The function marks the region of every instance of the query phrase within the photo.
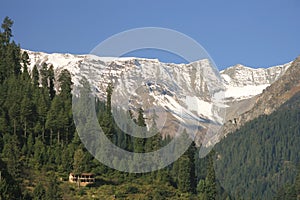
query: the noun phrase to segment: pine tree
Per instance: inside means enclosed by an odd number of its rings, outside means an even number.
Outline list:
[[[8,127],[8,118],[6,110],[4,108],[0,107],[0,134],[6,132]]]
[[[106,90],[107,97],[106,104],[106,110],[107,114],[111,115],[111,98],[113,90],[113,87],[111,83],[109,83]]]
[[[38,136],[35,140],[34,149],[34,154],[35,168],[38,169],[43,165],[46,163],[47,159],[45,145]]]
[[[20,171],[20,167],[21,165],[20,161],[21,153],[20,155],[21,150],[20,147],[19,140],[16,134],[12,135],[13,136],[6,134],[4,137],[4,138],[3,157],[6,159],[7,167],[9,174],[14,178],[19,178]]]
[[[53,65],[50,65],[48,72],[49,80],[49,91],[50,99],[52,100],[54,97],[56,93],[55,91],[54,84],[55,79]]]
[[[114,133],[115,131],[113,125],[113,120],[111,110],[111,97],[113,89],[111,84],[108,84],[108,86],[106,90],[107,99],[106,104],[106,108],[104,113],[103,114],[102,119],[100,119],[100,121],[101,127],[105,135],[112,141],[113,141]]]
[[[37,108],[36,107],[36,111],[38,116],[38,123],[37,123],[35,128],[35,132],[38,133],[42,132],[42,138],[44,141],[45,137],[46,126],[47,114],[48,113],[50,106],[50,98],[46,89],[44,88],[36,88],[35,91],[35,97],[34,101]]]
[[[73,170],[73,171],[75,174],[79,174],[83,172],[85,163],[84,154],[83,150],[80,148],[76,150],[74,154]]]
[[[23,81],[26,83],[30,80],[30,76],[28,70],[28,65],[30,65],[30,62],[28,54],[26,51],[24,51],[21,56],[21,60],[23,64],[23,68],[22,77]]]
[[[83,173],[86,163],[85,160],[85,155],[82,149],[80,148],[76,150],[74,154],[73,169],[74,174],[78,176],[81,174],[82,173]],[[78,182],[78,187],[80,186],[80,182]],[[79,176],[77,180],[80,181],[79,178]]]
[[[46,193],[46,200],[58,200],[62,199],[61,191],[59,187],[59,184],[55,175],[52,175],[51,177],[50,175],[49,186]]]
[[[142,135],[145,131],[146,125],[144,117],[144,112],[142,108],[139,108],[138,111],[137,125],[138,125],[137,131],[139,131]],[[139,137],[135,137],[134,140],[134,151],[140,153],[144,152],[145,150],[145,143],[146,139],[144,138]]]
[[[74,130],[73,116],[72,109],[72,87],[73,83],[71,77],[71,75],[69,71],[65,69],[61,73],[58,80],[60,85],[60,92],[59,96],[61,99],[62,104],[62,108],[60,109],[60,113],[59,117],[61,121],[60,121],[62,128],[62,129],[65,134],[64,138],[67,144],[72,138],[71,134]]]
[[[29,90],[25,90],[25,93],[21,102],[20,109],[20,115],[21,121],[23,125],[24,135],[26,139],[27,136],[28,128],[30,128],[29,126],[30,124],[29,124],[31,121],[31,124],[35,121],[34,118],[35,114],[36,114],[35,110],[35,106],[31,97],[32,97],[32,93],[31,90],[27,89]]]
[[[34,86],[37,88],[39,87],[39,72],[36,65],[35,64],[32,70],[32,77]]]
[[[50,132],[50,138],[49,138],[51,146],[53,144],[54,134],[57,134],[57,139],[59,143],[60,141],[60,131],[62,127],[62,125],[61,120],[60,122],[61,117],[60,115],[62,114],[61,110],[63,110],[63,104],[62,99],[58,96],[56,96],[52,101],[50,109],[47,114],[46,127]]]
[[[15,180],[9,173],[6,165],[0,157],[0,198],[1,200],[12,199],[19,199],[21,195],[21,190],[19,185]]]
[[[13,22],[9,17],[5,17],[3,22],[1,26],[1,28],[2,28],[4,32],[2,33],[1,33],[3,37],[4,43],[4,44],[8,45],[10,43],[10,39],[13,35],[12,34],[12,30],[11,28],[13,24]]]
[[[216,184],[216,179],[214,167],[213,162],[213,157],[215,154],[213,150],[209,155],[209,157],[207,169],[207,175],[205,181],[205,191],[208,200],[215,200],[216,198],[217,193]]]
[[[12,76],[7,80],[8,88],[6,100],[4,105],[8,111],[9,121],[9,122],[12,128],[13,126],[13,133],[16,134],[19,132],[20,126],[20,113],[21,105],[20,107],[23,92],[21,91],[20,82],[15,76]]]
[[[11,28],[13,24],[13,21],[7,17],[6,16],[1,26],[2,30],[3,28],[3,33],[1,30],[0,35],[0,84],[1,84],[12,75],[19,76],[21,71],[20,59],[21,55],[20,51],[20,47],[13,42],[9,42],[12,36],[12,32]]]
[[[189,158],[190,166],[190,171],[189,175],[190,181],[190,192],[195,193],[196,193],[196,189],[197,185],[196,181],[195,166],[195,156],[196,152],[197,148],[196,150],[196,145],[194,141],[193,141],[190,146],[186,152],[187,157]]]
[[[60,86],[60,95],[63,99],[64,100],[72,100],[72,94],[71,94],[73,82],[72,81],[70,72],[68,70],[64,69],[65,70],[62,70],[59,76],[59,79],[58,79]]]
[[[40,68],[41,83],[43,88],[48,88],[48,74],[47,63],[43,63],[41,69]]]
[[[177,160],[178,164],[178,177],[177,179],[178,189],[183,192],[191,192],[191,186],[190,171],[191,163],[187,155],[183,155]]]

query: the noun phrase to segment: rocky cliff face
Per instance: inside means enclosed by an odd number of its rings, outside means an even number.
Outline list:
[[[287,69],[292,63],[288,63],[286,64],[272,67],[268,68],[261,68],[255,69],[244,66],[239,64],[228,68],[222,71],[221,72],[222,76],[224,80],[225,87],[227,88],[226,93],[226,98],[233,100],[238,100],[247,99],[251,97],[261,93],[263,89],[270,85],[280,77],[284,74]]]

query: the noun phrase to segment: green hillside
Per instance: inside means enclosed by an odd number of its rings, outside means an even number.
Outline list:
[[[248,123],[237,131],[229,135],[214,147],[217,153],[217,158],[215,165],[217,177],[226,191],[236,198],[247,199],[271,199],[275,198],[279,190],[290,190],[290,193],[295,193],[293,186],[297,173],[297,167],[300,163],[300,93],[298,93],[276,111],[268,116],[262,116]],[[286,188],[288,184],[292,187]]]

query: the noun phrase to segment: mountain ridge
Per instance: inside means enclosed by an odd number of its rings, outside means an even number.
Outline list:
[[[247,111],[236,118],[232,121],[227,122],[224,127],[225,135],[238,129],[244,124],[249,121],[256,118],[261,115],[268,115],[275,111],[279,107],[288,100],[295,94],[300,91],[300,78],[299,80],[300,74],[300,56],[292,62],[290,66],[282,76],[277,79],[274,83],[269,86],[265,88],[263,92],[257,96],[255,102],[251,108]]]
[[[80,80],[84,77],[88,78],[90,82],[95,88],[99,98],[105,100],[107,87],[109,82],[119,83],[120,89],[125,96],[123,97],[125,104],[129,99],[131,107],[147,107],[145,100],[163,108],[167,112],[172,121],[188,124],[199,125],[199,121],[209,121],[217,124],[221,124],[240,115],[240,114],[248,111],[255,102],[256,96],[260,94],[270,85],[284,74],[289,67],[290,63],[271,67],[266,69],[260,68],[259,69],[251,68],[240,65],[233,66],[221,71],[219,75],[212,70],[210,61],[205,59],[186,64],[163,63],[156,59],[129,57],[116,58],[112,57],[100,57],[93,55],[80,55],[36,52],[25,50],[29,53],[30,63],[29,70],[31,71],[34,65],[40,66],[44,63],[54,66],[54,71],[56,78],[63,69],[67,69],[72,74],[72,80],[76,86],[80,85]],[[224,97],[221,103],[226,107],[226,115],[224,111],[219,112],[211,92],[217,94],[219,90]],[[206,123],[200,123],[200,126],[206,130],[212,126]],[[215,143],[220,139],[215,134],[209,143]],[[206,76],[200,75],[201,71],[206,73]],[[169,129],[163,132],[170,133]],[[59,90],[57,83],[55,88]],[[188,120],[193,118],[192,122]]]

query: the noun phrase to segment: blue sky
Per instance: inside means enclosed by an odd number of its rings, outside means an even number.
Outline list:
[[[217,65],[219,69],[240,63],[253,67],[266,67],[291,61],[300,55],[300,0],[253,0],[249,1],[235,0],[206,0],[184,1],[154,0],[150,1],[140,0],[111,0],[107,1],[93,0],[82,1],[56,0],[43,1],[39,0],[28,0],[24,1],[8,0],[0,2],[0,15],[1,21],[7,15],[15,21],[13,29],[14,38],[23,48],[36,51],[55,52],[67,52],[77,54],[89,53],[99,43],[112,35],[129,29],[149,26],[169,28],[183,33],[191,37],[201,44],[208,52]],[[145,57],[157,57],[164,62],[178,62],[178,58],[163,52],[153,52],[145,51],[130,54]]]

